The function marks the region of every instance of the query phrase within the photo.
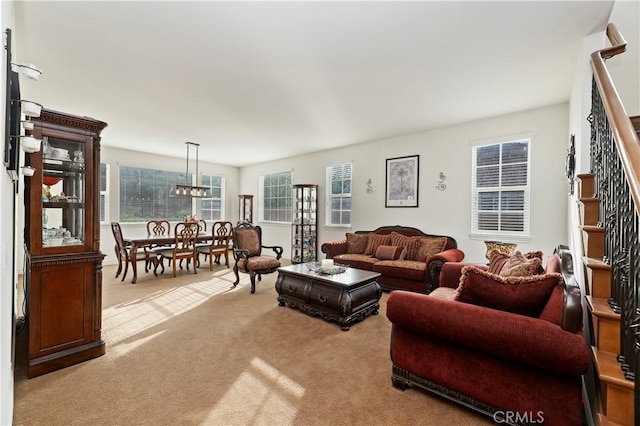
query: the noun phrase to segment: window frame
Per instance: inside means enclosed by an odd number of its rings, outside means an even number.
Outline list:
[[[199,204],[198,208],[199,210],[198,217],[203,220],[212,222],[225,220],[225,186],[226,184],[224,176],[217,174],[201,173],[200,178],[201,186],[208,187],[211,191],[214,187],[210,185],[206,185],[202,183],[205,177],[210,178],[220,178],[220,197],[215,197],[203,198]],[[205,201],[209,201],[213,200],[220,200],[220,218],[205,217],[204,212],[205,210],[203,205]],[[207,211],[215,211],[215,209],[207,209]]]
[[[293,174],[292,170],[269,173],[259,176],[259,186],[258,209],[258,221],[260,222],[278,224],[286,224],[290,225],[292,222],[292,194]],[[279,220],[265,219],[266,204],[265,195],[265,184],[266,178],[272,178],[276,176],[284,175],[289,174],[289,182],[285,190],[289,192],[285,196],[273,197],[269,197],[278,200],[284,200],[285,204],[286,210],[282,209],[285,213],[285,219],[289,219],[283,221]],[[277,184],[275,187],[285,186]],[[277,213],[278,208],[276,208]]]
[[[531,241],[531,178],[532,134],[527,133],[502,137],[471,141],[471,173],[470,238],[480,240],[523,241]],[[498,192],[497,210],[486,210],[496,212],[500,222],[502,214],[509,214],[509,212],[522,212],[523,220],[523,231],[503,230],[485,230],[479,229],[479,221],[478,216],[481,211],[479,207],[479,194],[483,192]],[[502,174],[504,166],[514,164],[504,162],[502,157],[504,144],[523,142],[527,142],[526,175],[526,185],[502,185]],[[478,172],[477,155],[479,148],[488,147],[493,145],[499,145],[499,160],[496,165],[499,171],[497,186],[487,187],[477,187]],[[503,209],[502,193],[517,191],[523,191],[522,210]]]
[[[101,162],[99,165],[100,168],[104,163],[105,167],[105,190],[100,190],[98,202],[99,200],[98,210],[100,207],[100,199],[104,198],[104,218],[100,218],[100,225],[110,224],[109,204],[110,196],[110,171],[111,165],[105,162]],[[100,189],[100,181],[98,184]]]
[[[350,228],[351,226],[352,211],[353,173],[353,164],[350,160],[349,162],[338,163],[327,166],[326,172],[325,213],[325,226],[331,227]],[[339,180],[338,179],[333,179],[334,174],[341,172],[338,168],[348,168],[349,176],[349,192],[333,193],[333,183]],[[347,198],[349,199],[349,209],[345,209],[343,208],[335,210],[333,208],[333,201],[338,198],[342,199]],[[348,223],[333,223],[333,212],[335,211],[340,212],[341,222],[344,214],[348,211],[349,219]],[[347,179],[341,178],[340,180],[343,184]],[[342,186],[344,190],[344,184]]]

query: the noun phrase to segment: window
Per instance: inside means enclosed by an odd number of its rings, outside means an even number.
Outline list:
[[[209,175],[203,174],[201,178],[202,180],[201,185],[210,188],[211,192],[211,198],[203,199],[202,201],[200,218],[207,221],[213,221],[222,220],[224,208],[223,204],[224,196],[224,178],[220,176]]]
[[[265,175],[260,177],[259,187],[260,193],[260,202],[259,217],[261,221],[282,222],[291,222],[292,210],[292,199],[291,190],[292,176],[291,172],[283,172],[281,173]]]
[[[517,236],[528,237],[530,225],[529,209],[530,203],[530,171],[529,156],[530,138],[515,138],[505,142],[474,145],[472,155],[472,195],[471,212],[472,234],[480,236]]]
[[[170,187],[179,182],[192,182],[192,175],[188,174],[186,178],[184,173],[134,167],[120,166],[120,222],[145,222],[151,219],[182,220],[184,216],[191,215],[193,211],[193,198],[169,196]]]
[[[326,194],[326,225],[330,226],[334,225],[343,226],[349,226],[351,221],[351,193],[352,167],[352,163],[344,163],[327,167],[326,172],[326,187],[329,189]]]
[[[106,223],[110,220],[108,214],[109,208],[109,165],[105,163],[100,163],[99,188],[99,215],[101,223]]]

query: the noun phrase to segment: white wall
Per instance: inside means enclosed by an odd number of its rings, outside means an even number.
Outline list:
[[[323,203],[325,191],[325,168],[333,163],[353,161],[352,206],[352,229],[324,227],[324,204],[319,205],[319,247],[323,242],[344,238],[346,231],[371,230],[384,225],[402,225],[416,227],[427,233],[454,236],[469,262],[486,262],[484,242],[470,239],[470,208],[471,156],[470,141],[474,140],[528,133],[532,134],[531,158],[532,202],[531,242],[517,244],[519,250],[542,250],[548,256],[558,244],[567,244],[566,203],[568,188],[564,174],[564,160],[568,138],[568,104],[561,104],[414,134],[390,138],[322,152],[241,168],[241,192],[256,195],[254,218],[258,218],[257,201],[259,175],[292,169],[293,183],[319,184],[319,203]],[[419,208],[384,208],[386,158],[420,154]],[[259,223],[264,229],[264,243],[282,245],[285,249],[285,257],[290,257],[290,226],[277,224]],[[436,189],[440,171],[446,175],[447,188],[444,192]],[[366,194],[366,180],[372,179],[373,194]]]
[[[2,201],[0,208],[0,360],[0,424],[7,425],[11,424],[13,419],[13,389],[14,385],[13,374],[13,339],[17,284],[16,260],[14,254],[15,241],[14,234],[14,215],[15,195],[14,184],[2,167],[0,174],[0,197]],[[5,28],[14,28],[13,2],[2,1],[0,5],[0,19],[2,23],[3,41]],[[0,81],[2,81],[1,98],[5,100],[6,62],[6,50],[4,49]],[[1,116],[5,118],[5,105],[2,101]],[[2,127],[4,135],[4,123]]]

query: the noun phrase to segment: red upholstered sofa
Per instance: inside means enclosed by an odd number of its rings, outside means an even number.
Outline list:
[[[392,384],[402,390],[411,385],[428,390],[494,417],[495,422],[510,424],[581,425],[583,421],[582,390],[582,375],[586,373],[589,365],[589,354],[582,332],[582,311],[580,290],[573,275],[570,251],[561,245],[549,258],[545,270],[545,279],[556,279],[538,317],[518,314],[455,300],[460,298],[459,282],[468,283],[469,274],[486,274],[486,266],[461,272],[464,264],[458,263],[447,263],[443,266],[440,278],[441,287],[429,295],[394,290],[388,297],[386,314],[393,325],[391,338]],[[532,277],[523,284],[534,286],[541,282]],[[508,288],[519,292],[523,288],[521,283]],[[529,287],[537,292],[539,287]]]
[[[322,252],[326,254],[326,258],[333,259],[337,263],[348,265],[353,268],[373,271],[381,274],[377,281],[384,290],[388,291],[400,289],[424,293],[428,293],[438,287],[439,275],[443,264],[447,262],[460,262],[464,257],[464,253],[457,249],[457,242],[451,237],[438,235],[426,234],[417,228],[397,225],[380,227],[373,231],[358,231],[346,234],[346,239],[324,243],[321,247]],[[374,239],[380,238],[387,239],[378,245],[372,244]]]

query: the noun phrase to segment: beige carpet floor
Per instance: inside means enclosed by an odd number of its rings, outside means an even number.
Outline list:
[[[19,333],[16,353],[14,425],[380,425],[493,425],[490,419],[420,390],[411,388],[401,392],[392,387],[389,348],[391,326],[385,314],[387,294],[383,294],[380,313],[354,325],[346,333],[335,323],[308,316],[291,308],[278,306],[274,286],[276,274],[264,276],[254,295],[250,294],[248,277],[243,275],[240,284],[234,289],[232,270],[217,266],[212,273],[205,264],[196,274],[184,271],[175,279],[170,272],[158,277],[142,272],[137,284],[130,284],[130,274],[124,282],[114,278],[116,267],[106,265],[103,276],[103,338],[108,348],[102,357],[39,377],[26,379],[25,369],[26,331]]]

